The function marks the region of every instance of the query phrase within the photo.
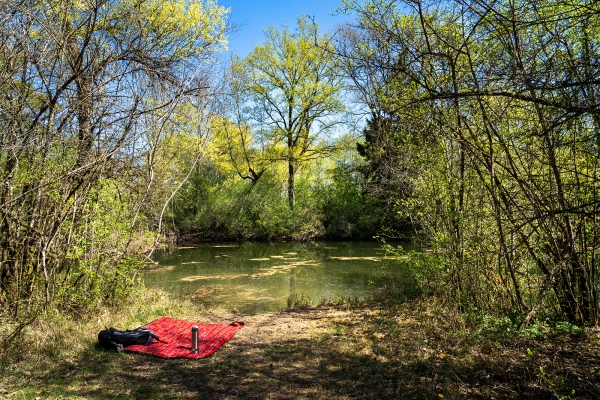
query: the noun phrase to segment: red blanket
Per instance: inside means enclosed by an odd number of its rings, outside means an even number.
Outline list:
[[[147,346],[143,345],[134,345],[126,347],[124,350],[134,352],[151,354],[163,358],[188,358],[192,359],[205,358],[213,353],[226,342],[234,336],[236,332],[245,325],[241,322],[234,322],[228,325],[222,324],[203,324],[174,319],[166,317],[162,317],[143,327],[152,330],[164,343],[155,340],[153,343]],[[192,353],[192,326],[198,326],[198,353]]]

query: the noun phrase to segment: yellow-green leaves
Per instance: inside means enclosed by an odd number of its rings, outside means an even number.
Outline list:
[[[298,19],[298,28],[292,33],[287,27],[282,30],[272,26],[265,31],[266,43],[255,47],[253,52],[235,66],[245,75],[248,92],[254,95],[254,100],[265,107],[270,121],[283,131],[285,135],[299,134],[302,129],[310,129],[313,122],[330,114],[338,113],[344,108],[339,99],[342,81],[340,76],[333,67],[327,36],[319,36],[318,27],[305,16]]]
[[[218,5],[214,0],[118,0],[99,3],[82,0],[62,0],[58,1],[42,0],[40,6],[49,20],[60,21],[60,30],[66,32],[73,38],[88,40],[92,38],[100,44],[105,40],[114,40],[118,43],[134,35],[139,43],[130,45],[139,46],[149,39],[156,48],[174,52],[176,57],[203,56],[201,52],[226,50],[227,41],[227,16],[230,10]],[[42,25],[42,29],[46,28],[50,31],[43,34],[52,36],[56,34],[51,27]]]
[[[298,26],[294,32],[285,27],[281,30],[272,26],[265,31],[266,42],[258,46],[243,60],[235,60],[232,64],[232,76],[236,77],[234,85],[247,96],[245,101],[250,111],[249,115],[255,128],[266,132],[266,142],[270,144],[268,152],[287,163],[289,204],[293,208],[294,201],[294,176],[299,167],[308,159],[323,151],[318,145],[318,138],[336,124],[338,115],[344,108],[340,98],[342,86],[342,77],[333,65],[328,37],[320,35],[317,25],[306,16],[298,18]]]
[[[211,0],[148,0],[144,1],[130,0],[122,4],[128,8],[135,8],[137,18],[147,23],[147,29],[152,32],[163,32],[165,36],[177,35],[208,43],[215,43],[225,49],[226,43],[225,33],[226,29],[226,17],[229,11]]]

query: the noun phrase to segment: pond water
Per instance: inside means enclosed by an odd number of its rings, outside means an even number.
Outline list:
[[[412,282],[408,273],[397,260],[387,257],[377,242],[325,242],[307,244],[283,243],[206,244],[179,249],[174,252],[160,255],[156,266],[145,270],[143,278],[146,286],[150,288],[160,288],[179,295],[192,297],[206,304],[224,307],[230,311],[246,314],[253,314],[284,310],[293,299],[316,304],[322,300],[341,299],[363,299],[371,297],[385,287],[404,287]]]

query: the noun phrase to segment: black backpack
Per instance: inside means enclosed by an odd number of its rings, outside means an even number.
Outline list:
[[[140,328],[133,330],[120,331],[113,328],[108,328],[101,331],[98,335],[98,341],[101,346],[109,350],[114,350],[119,351],[129,346],[138,344],[145,345],[150,345],[155,340],[162,341],[154,332],[148,329]]]

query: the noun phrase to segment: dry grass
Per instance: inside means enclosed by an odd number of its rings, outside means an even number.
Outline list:
[[[600,331],[591,329],[586,335],[571,335],[554,332],[541,339],[508,336],[474,329],[457,314],[430,302],[420,301],[385,306],[375,303],[350,306],[346,304],[251,316],[228,314],[222,310],[204,308],[195,303],[175,301],[158,292],[154,292],[117,319],[108,311],[83,321],[65,320],[55,315],[29,328],[21,349],[3,362],[0,378],[0,398],[163,399],[193,398],[214,399],[323,399],[503,398],[600,398]],[[226,323],[237,319],[246,323],[235,337],[209,358],[201,360],[165,360],[142,355],[106,352],[95,347],[96,333],[106,325],[129,329],[150,321],[161,315],[212,323]]]

